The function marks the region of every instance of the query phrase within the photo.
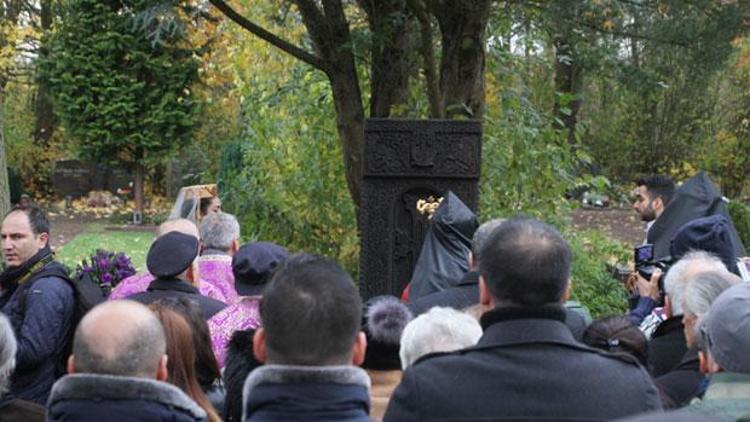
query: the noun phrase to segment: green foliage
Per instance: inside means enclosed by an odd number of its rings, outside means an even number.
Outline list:
[[[750,248],[750,207],[738,201],[731,201],[728,206],[728,211],[737,232],[739,236],[746,248]]]
[[[629,258],[630,250],[626,245],[612,240],[602,233],[593,230],[577,231],[568,230],[564,235],[570,245],[574,255],[574,260],[571,278],[572,282],[572,298],[584,304],[590,311],[594,319],[608,315],[623,314],[627,308],[627,295],[622,283],[615,279],[607,266],[608,263],[627,262]]]
[[[221,171],[221,190],[225,209],[241,217],[243,238],[275,241],[293,250],[319,253],[337,259],[352,275],[357,273],[358,243],[354,210],[346,188],[340,149],[338,145],[330,90],[325,76],[302,65],[296,65],[290,71],[289,79],[284,81],[266,80],[260,75],[243,87],[246,129],[241,148],[234,146],[225,149]]]
[[[56,251],[56,259],[72,270],[84,260],[88,258],[99,249],[122,251],[131,258],[133,266],[140,271],[145,270],[146,254],[153,239],[153,232],[107,231],[95,228],[88,232],[78,235],[65,245]]]
[[[483,144],[481,191],[481,212],[489,217],[509,216],[521,213],[532,216],[544,218],[561,215],[570,208],[564,193],[578,181],[573,172],[580,157],[585,157],[582,151],[577,155],[567,141],[567,132],[555,129],[551,113],[542,112],[530,101],[530,91],[519,75],[525,69],[519,59],[501,48],[491,50],[488,66],[488,75],[499,88],[488,101],[488,109],[485,116]]]
[[[45,41],[50,51],[46,58],[40,58],[39,74],[48,84],[53,95],[56,112],[71,137],[77,140],[76,149],[83,157],[99,161],[152,164],[161,161],[166,154],[189,141],[192,132],[197,124],[199,110],[189,87],[197,80],[197,61],[192,50],[182,47],[178,38],[161,39],[161,43],[154,44],[134,20],[135,13],[150,5],[148,0],[101,1],[97,0],[70,0],[64,4],[60,27]]]

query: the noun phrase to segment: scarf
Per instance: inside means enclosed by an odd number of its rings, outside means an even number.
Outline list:
[[[53,254],[48,244],[41,249],[33,256],[21,265],[14,267],[9,267],[0,274],[0,287],[6,292],[15,290],[16,287],[22,284],[30,278],[32,274],[36,272],[49,263],[53,261]]]

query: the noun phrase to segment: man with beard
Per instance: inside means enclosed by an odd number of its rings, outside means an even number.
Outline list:
[[[635,201],[633,205],[634,210],[640,214],[641,220],[646,223],[646,233],[648,231],[667,206],[675,192],[675,183],[669,176],[654,175],[639,179],[637,182],[637,187],[635,191]]]
[[[49,245],[49,222],[44,212],[34,206],[20,206],[8,213],[3,220],[0,232],[0,241],[6,269],[0,276],[0,311],[9,318],[18,343],[16,358],[16,367],[9,393],[3,399],[23,399],[42,405],[46,403],[51,388],[56,379],[64,373],[59,362],[63,362],[66,341],[73,322],[75,301],[73,287],[66,281],[67,273],[62,265],[55,261]]]

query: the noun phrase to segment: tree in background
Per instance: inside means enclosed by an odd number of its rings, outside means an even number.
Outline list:
[[[70,137],[76,142],[74,148],[82,157],[101,162],[124,164],[135,168],[135,219],[139,220],[143,210],[143,185],[145,168],[160,162],[171,152],[189,142],[199,120],[199,109],[190,87],[198,78],[198,64],[194,49],[185,44],[183,31],[173,31],[155,40],[147,36],[147,30],[136,22],[137,13],[150,5],[148,0],[72,0],[65,5],[58,28],[47,40],[48,55],[40,58],[39,75],[47,83],[53,98],[56,112]]]

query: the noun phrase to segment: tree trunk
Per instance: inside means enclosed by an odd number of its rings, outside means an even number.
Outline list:
[[[4,136],[4,82],[0,88],[0,218],[6,214],[11,209],[9,181],[6,158]]]
[[[442,51],[440,69],[440,86],[444,103],[445,114],[448,118],[463,116],[479,119],[483,116],[485,103],[484,94],[484,79],[486,28],[489,16],[490,0],[462,0],[460,1],[433,1],[431,5],[433,13],[437,18],[441,33]]]
[[[566,129],[568,132],[568,142],[572,145],[576,143],[575,134],[577,122],[577,116],[582,104],[581,97],[581,93],[583,86],[583,77],[582,68],[578,62],[573,47],[563,38],[558,38],[554,40],[555,52],[555,66],[554,81],[556,94],[553,111],[554,115],[558,120],[555,126],[559,129]]]
[[[43,81],[38,81],[34,107],[35,109],[35,122],[34,141],[41,145],[47,145],[52,137],[56,123],[53,107],[47,84]],[[52,7],[51,0],[42,0],[40,3],[40,21],[42,29],[45,33],[51,29],[52,21]],[[42,45],[39,52],[40,57],[48,55],[46,46]]]
[[[373,2],[366,0],[359,0],[359,4],[366,12],[372,35],[371,89],[370,106],[370,117],[389,117],[393,112],[392,108],[397,105],[406,104],[409,94],[409,80],[416,67],[413,53],[416,41],[414,16],[409,12],[405,0],[380,0]]]
[[[143,165],[139,162],[135,166],[136,174],[135,172],[134,193],[134,201],[133,224],[142,224],[143,220],[142,220],[144,205],[144,184],[145,170]]]

